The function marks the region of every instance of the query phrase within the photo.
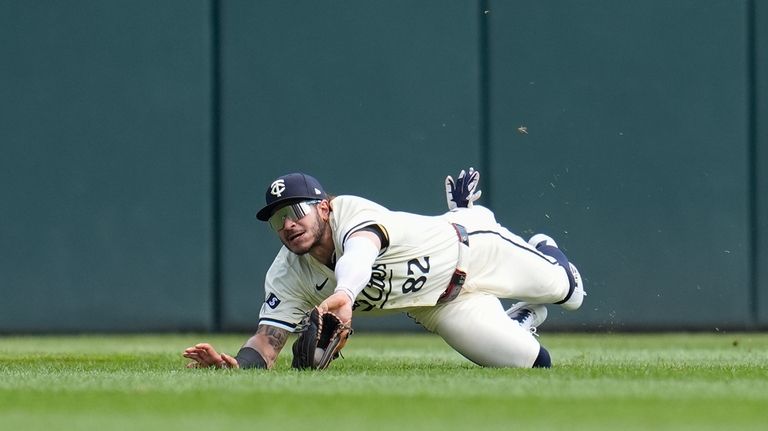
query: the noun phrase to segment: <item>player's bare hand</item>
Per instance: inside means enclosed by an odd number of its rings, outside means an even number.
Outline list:
[[[334,293],[319,305],[319,309],[324,312],[331,312],[337,315],[342,322],[347,325],[350,325],[352,317],[352,302],[350,298],[346,293],[340,291]]]
[[[190,359],[194,362],[187,364],[187,368],[206,368],[210,367],[223,368],[239,368],[237,360],[231,356],[224,353],[218,353],[209,343],[200,343],[185,349],[182,355],[186,358]]]

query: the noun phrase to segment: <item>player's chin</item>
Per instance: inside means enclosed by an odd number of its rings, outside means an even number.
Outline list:
[[[303,233],[302,235],[283,241],[284,245],[292,252],[297,255],[301,255],[305,254],[309,252],[312,246],[312,242],[306,233]]]

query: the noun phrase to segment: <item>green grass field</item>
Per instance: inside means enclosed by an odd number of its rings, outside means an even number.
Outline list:
[[[551,351],[555,369],[484,369],[469,363],[432,335],[355,335],[345,350],[346,359],[336,361],[331,369],[321,372],[296,372],[289,369],[290,354],[283,353],[277,369],[270,371],[200,370],[186,369],[180,350],[198,341],[208,341],[228,352],[236,352],[246,335],[210,335],[0,337],[0,430],[189,430],[193,429],[262,430],[477,430],[555,429],[584,430],[710,429],[763,430],[768,428],[768,334],[709,334],[643,335],[543,334],[541,340]]]

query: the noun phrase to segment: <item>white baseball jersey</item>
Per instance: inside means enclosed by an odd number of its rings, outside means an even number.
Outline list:
[[[388,245],[382,249],[373,266],[370,281],[354,302],[355,313],[397,309],[407,312],[427,329],[438,334],[450,345],[464,356],[483,366],[499,366],[530,367],[536,360],[541,346],[528,330],[507,316],[498,298],[513,298],[535,304],[551,304],[562,300],[569,291],[569,280],[564,269],[550,256],[545,255],[499,224],[490,210],[477,205],[470,209],[464,208],[434,217],[391,211],[365,199],[349,196],[340,196],[331,201],[330,223],[337,258],[343,255],[345,239],[352,233],[366,226],[377,225],[384,232]],[[293,331],[306,311],[319,304],[334,292],[336,281],[334,272],[308,255],[298,256],[283,247],[268,271],[265,284],[266,300],[261,310],[260,322]],[[460,294],[453,300],[437,303],[459,265],[467,274]],[[460,224],[465,228],[469,245],[465,246],[460,242],[451,222]]]
[[[351,196],[338,196],[331,201],[330,223],[337,259],[343,255],[345,240],[354,232],[367,226],[378,225],[383,232],[389,245],[382,249],[372,268],[372,276],[367,286],[357,297],[354,303],[354,312],[366,312],[435,305],[438,299],[448,286],[457,267],[460,243],[455,229],[444,215],[432,217],[393,211],[363,198]],[[265,289],[265,301],[260,314],[260,324],[267,324],[293,331],[305,312],[317,305],[334,292],[336,281],[334,272],[308,254],[299,257],[283,247],[273,262],[266,276]]]

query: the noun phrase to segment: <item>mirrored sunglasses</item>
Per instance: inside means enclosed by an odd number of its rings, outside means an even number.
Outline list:
[[[286,219],[290,219],[291,221],[296,222],[308,214],[311,210],[311,206],[320,203],[322,200],[312,200],[310,201],[304,201],[285,206],[275,211],[275,213],[269,218],[269,222],[272,228],[276,231],[282,230]]]

